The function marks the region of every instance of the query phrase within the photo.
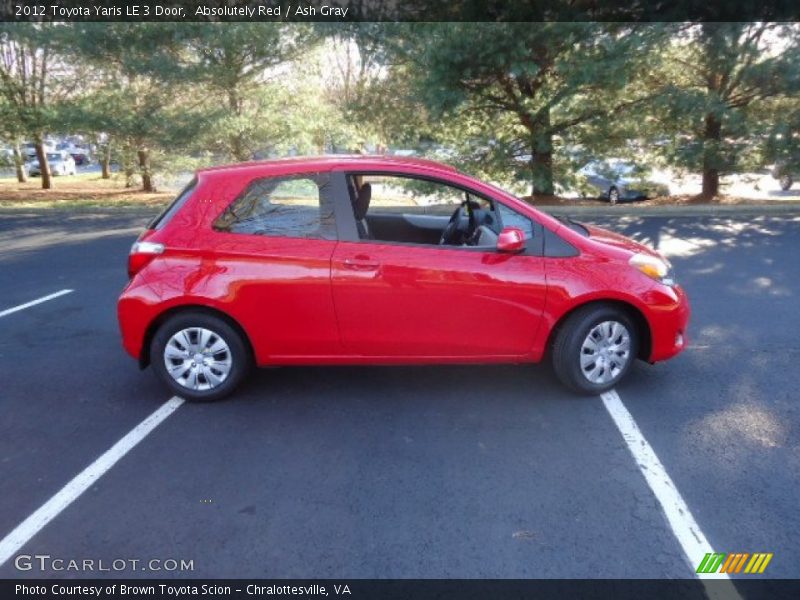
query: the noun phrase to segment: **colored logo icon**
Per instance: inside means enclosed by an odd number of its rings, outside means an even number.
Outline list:
[[[741,573],[750,574],[762,574],[773,557],[773,553],[755,553],[751,554],[745,553],[706,553],[696,571],[698,573],[720,573],[737,574]]]

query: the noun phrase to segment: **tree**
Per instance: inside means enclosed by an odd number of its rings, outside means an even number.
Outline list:
[[[416,74],[418,91],[435,116],[449,113],[474,114],[473,123],[483,123],[481,144],[490,151],[508,153],[507,159],[526,160],[533,194],[552,194],[554,190],[554,165],[555,143],[576,128],[611,117],[651,98],[653,92],[641,84],[650,49],[659,38],[660,28],[621,24],[563,23],[445,23],[416,25],[417,30],[393,36],[394,54],[410,64]]]
[[[0,24],[0,93],[3,97],[5,117],[10,121],[3,128],[13,130],[16,136],[27,136],[33,141],[41,168],[42,189],[49,189],[52,185],[51,176],[44,146],[45,136],[51,125],[57,121],[56,106],[67,99],[76,89],[78,78],[75,68],[67,65],[58,51],[65,26],[58,24],[32,23],[16,23],[12,24]]]
[[[22,125],[18,119],[15,109],[0,95],[0,138],[10,143],[12,147],[12,158],[15,169],[16,176],[19,183],[23,183],[27,181],[27,174],[24,165],[25,158],[22,153],[21,148],[21,143],[24,136]]]
[[[760,148],[760,156],[762,163],[774,165],[773,176],[779,179],[786,177],[796,180],[800,177],[800,99],[796,96],[777,98],[769,103],[761,116],[762,120],[760,130],[766,133]]]
[[[800,31],[797,24],[762,23],[705,23],[687,26],[677,26],[674,38],[663,54],[664,78],[668,83],[661,103],[665,113],[661,123],[663,131],[671,141],[664,148],[678,164],[702,172],[702,197],[710,198],[719,194],[720,174],[736,171],[760,146],[759,137],[766,132],[759,129],[760,113],[768,107],[768,100],[794,96],[800,88]]]
[[[400,39],[404,25],[355,22],[342,25],[318,24],[319,29],[327,36],[325,51],[330,65],[324,91],[330,104],[337,107],[342,119],[349,124],[356,145],[370,143],[381,149],[399,145],[409,147],[421,146],[432,139],[435,126],[425,105],[420,101],[409,64],[396,61],[386,40],[395,35]]]
[[[249,160],[261,148],[276,141],[265,124],[271,121],[268,111],[286,112],[288,106],[275,107],[263,93],[265,88],[273,83],[270,78],[286,77],[286,65],[301,53],[305,55],[313,49],[315,38],[313,30],[303,24],[266,23],[194,23],[182,31],[187,40],[187,49],[183,56],[183,73],[187,80],[202,87],[214,98],[219,98],[228,110],[216,125],[217,136],[213,137],[214,149],[222,151],[237,161]]]
[[[186,48],[184,29],[168,23],[82,23],[74,29],[71,51],[76,58],[92,66],[93,78],[85,83],[83,98],[73,104],[76,109],[76,127],[92,133],[109,144],[112,138],[119,146],[123,169],[126,175],[126,185],[132,185],[135,173],[141,178],[143,192],[155,192],[152,161],[154,152],[161,150],[175,151],[191,142],[213,117],[204,109],[205,97],[193,91],[182,70],[182,54]]]

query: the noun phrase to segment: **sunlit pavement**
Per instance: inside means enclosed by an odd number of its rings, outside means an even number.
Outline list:
[[[246,577],[692,577],[696,565],[689,565],[651,490],[599,398],[578,398],[565,392],[545,365],[401,368],[290,368],[259,371],[233,399],[215,405],[181,405],[19,549],[18,554],[45,554],[66,559],[170,559],[194,561],[191,572],[121,571],[111,576]],[[675,360],[654,366],[639,364],[617,391],[717,552],[774,552],[766,576],[800,578],[800,512],[800,405],[798,401],[800,344],[800,216],[649,218],[627,215],[591,219],[651,245],[668,255],[691,298],[693,311],[689,349]],[[133,238],[150,215],[135,212],[66,214],[13,211],[0,214],[0,311],[67,288],[75,291],[0,318],[0,367],[4,416],[0,424],[0,481],[9,482],[0,498],[0,538],[15,529],[93,462],[168,400],[168,392],[121,351],[114,302],[126,281],[125,258]],[[0,577],[64,577],[63,571],[18,571],[12,558],[0,570]]]

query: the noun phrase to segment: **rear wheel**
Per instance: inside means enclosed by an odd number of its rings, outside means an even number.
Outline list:
[[[608,192],[608,197],[610,205],[615,205],[619,200],[620,196],[618,188],[612,186]]]
[[[637,355],[639,338],[637,330],[631,320],[623,311],[611,306],[595,305],[580,309],[570,316],[559,329],[553,345],[552,356],[554,371],[561,382],[574,391],[584,394],[599,394],[612,388],[625,376]]]
[[[200,312],[185,312],[168,319],[157,331],[153,338],[150,350],[151,362],[159,378],[176,394],[190,401],[212,401],[221,399],[233,392],[248,372],[252,362],[247,345],[238,332],[221,318]]]
[[[791,187],[793,183],[793,178],[789,175],[783,175],[779,181],[780,188],[784,191],[788,191]]]

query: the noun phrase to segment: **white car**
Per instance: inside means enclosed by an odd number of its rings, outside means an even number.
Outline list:
[[[794,180],[791,170],[785,162],[778,162],[773,168],[771,173],[773,178],[777,179],[782,191],[787,191],[792,187]]]
[[[595,195],[608,200],[612,205],[621,200],[634,200],[669,195],[669,188],[665,183],[653,180],[645,170],[623,159],[608,159],[606,160],[593,160],[578,171],[580,181],[579,186],[581,192],[585,195]]]
[[[30,142],[23,145],[22,152],[28,161],[37,161],[36,152],[36,148],[35,144]],[[43,148],[46,153],[50,153],[57,152],[56,142],[51,140],[45,140],[43,143]]]
[[[46,156],[50,170],[50,172],[53,176],[64,175],[76,175],[76,165],[74,160],[70,154],[65,151],[58,151],[56,152],[47,152]],[[41,168],[38,160],[34,159],[30,164],[29,175],[34,176],[41,176]]]

